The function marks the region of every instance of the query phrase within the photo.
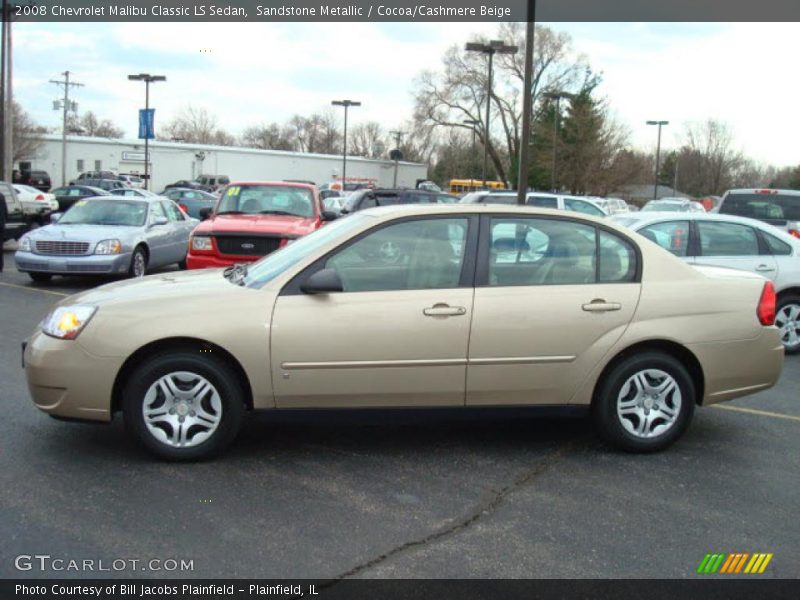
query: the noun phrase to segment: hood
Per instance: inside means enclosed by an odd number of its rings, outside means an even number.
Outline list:
[[[218,306],[226,306],[224,297],[248,292],[248,288],[233,284],[223,276],[224,269],[204,269],[182,272],[171,272],[107,284],[66,298],[59,304],[89,304],[103,307],[108,306],[133,305],[140,309],[145,309],[149,306],[164,306],[168,305],[180,308],[200,298],[212,298],[219,302]]]
[[[263,234],[294,236],[304,236],[317,228],[319,221],[315,218],[280,215],[220,215],[202,222],[195,230],[195,234],[225,235],[235,233],[240,233],[256,235]]]
[[[104,225],[83,225],[79,224],[69,225],[50,224],[34,230],[27,235],[33,240],[68,241],[86,241],[90,242],[113,238],[124,238],[137,235],[143,229],[139,227]]]

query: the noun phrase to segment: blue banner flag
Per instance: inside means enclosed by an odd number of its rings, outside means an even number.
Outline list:
[[[140,109],[139,114],[139,130],[138,139],[155,139],[154,128],[154,115],[155,109],[150,109]]]

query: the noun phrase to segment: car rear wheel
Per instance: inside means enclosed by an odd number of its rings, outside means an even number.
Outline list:
[[[781,297],[778,302],[775,320],[775,325],[779,328],[784,349],[787,354],[794,354],[800,352],[800,296],[789,296]]]
[[[41,283],[49,282],[52,278],[52,274],[46,273],[29,272],[28,275],[34,282]]]
[[[131,259],[131,262],[129,270],[129,277],[142,277],[146,274],[147,266],[147,254],[141,246],[135,249]]]
[[[695,386],[686,368],[675,357],[659,352],[647,351],[623,360],[612,369],[600,384],[593,406],[593,415],[598,432],[602,439],[614,447],[630,452],[655,452],[670,446],[684,433],[692,418],[696,401]]]
[[[240,429],[245,409],[244,391],[236,376],[224,362],[214,357],[186,351],[157,355],[141,365],[128,377],[122,392],[123,411],[127,428],[145,448],[162,458],[179,461],[206,459],[222,451],[235,437]]]

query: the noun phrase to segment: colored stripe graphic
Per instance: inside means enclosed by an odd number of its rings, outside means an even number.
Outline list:
[[[699,574],[738,574],[742,573],[747,574],[762,574],[773,557],[773,553],[740,553],[707,553],[695,571]]]

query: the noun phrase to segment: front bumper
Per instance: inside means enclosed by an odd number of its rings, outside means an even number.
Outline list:
[[[202,254],[197,254],[190,251],[187,255],[186,261],[188,269],[223,268],[231,266],[240,263],[248,263],[260,260],[264,256],[244,256],[228,257],[224,258],[216,255]]]
[[[101,357],[90,354],[75,340],[60,340],[37,331],[24,346],[23,362],[29,390],[36,407],[52,416],[93,421],[111,421],[111,403],[113,384],[123,362],[122,357]]]
[[[17,251],[14,256],[17,270],[23,272],[30,272],[60,274],[66,275],[71,274],[122,274],[127,272],[130,266],[132,254],[129,252],[117,255],[56,256],[36,254],[31,252]]]

